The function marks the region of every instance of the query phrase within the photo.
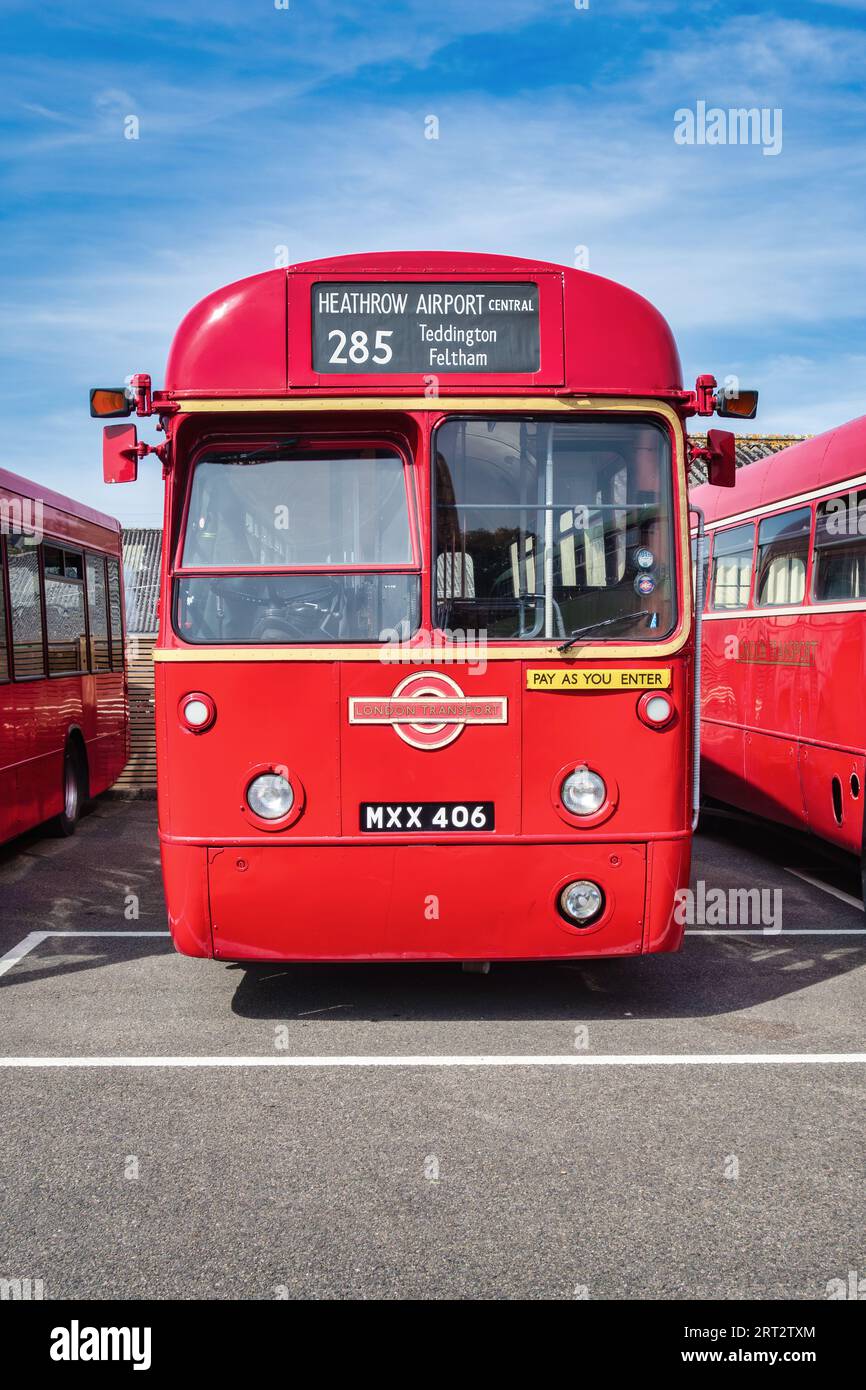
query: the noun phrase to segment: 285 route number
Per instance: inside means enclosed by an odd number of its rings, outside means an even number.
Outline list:
[[[350,362],[357,365],[371,360],[378,365],[383,365],[389,362],[393,355],[392,347],[386,340],[392,336],[393,330],[376,329],[372,355],[370,351],[369,335],[363,330],[357,330],[351,333],[350,339],[343,330],[335,329],[328,333],[329,342],[336,339],[336,345],[329,359],[331,364],[346,365]],[[348,357],[345,355],[348,343]]]

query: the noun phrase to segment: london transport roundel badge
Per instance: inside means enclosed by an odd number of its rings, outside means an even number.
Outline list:
[[[646,573],[641,573],[636,577],[634,585],[635,591],[642,596],[649,596],[654,590],[656,585],[656,581],[653,575]]]
[[[446,747],[460,735],[467,724],[507,724],[507,698],[496,696],[468,697],[453,679],[439,672],[423,672],[410,675],[398,684],[389,697],[349,697],[349,724],[391,724],[398,736],[407,744],[420,750],[434,750]]]

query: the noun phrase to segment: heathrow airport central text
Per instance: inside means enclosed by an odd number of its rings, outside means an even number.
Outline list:
[[[486,311],[497,312],[531,311],[535,307],[531,298],[521,297],[506,298],[487,296],[483,293],[449,293],[435,292],[427,293],[422,290],[418,294],[413,308],[409,308],[409,295],[404,293],[369,291],[341,291],[319,292],[319,312],[361,314],[404,314],[408,311],[416,315],[435,314],[480,315]]]

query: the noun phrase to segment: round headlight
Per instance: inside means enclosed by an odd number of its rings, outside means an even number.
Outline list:
[[[257,776],[248,786],[246,794],[248,805],[255,815],[268,820],[278,820],[289,814],[294,803],[294,792],[290,783],[284,776],[273,772]]]
[[[592,881],[580,880],[567,885],[560,895],[560,908],[567,918],[579,925],[588,925],[600,915],[604,904],[604,896],[600,887]]]
[[[585,767],[581,767],[576,769],[563,780],[560,793],[563,804],[572,815],[585,816],[594,814],[602,807],[607,797],[607,790],[604,780],[596,773]]]

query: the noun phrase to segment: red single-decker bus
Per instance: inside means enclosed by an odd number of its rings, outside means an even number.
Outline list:
[[[130,754],[125,666],[121,535],[118,521],[10,473],[0,471],[0,842],[53,818],[63,833],[72,833],[88,797],[108,789],[121,773]]]
[[[92,413],[156,415],[166,439],[155,449],[167,478],[161,624],[155,656],[160,841],[171,930],[180,951],[227,960],[456,960],[615,956],[677,949],[682,935],[673,896],[688,881],[693,805],[695,635],[692,610],[684,419],[727,411],[710,376],[685,391],[671,330],[651,304],[613,281],[545,262],[473,254],[404,252],[342,257],[263,273],[216,291],[191,310],[176,333],[161,391],[139,374],[127,389],[93,391]],[[124,424],[106,430],[105,476],[127,482],[151,448]]]

